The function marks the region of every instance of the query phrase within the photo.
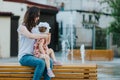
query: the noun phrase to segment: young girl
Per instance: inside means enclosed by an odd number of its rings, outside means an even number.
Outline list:
[[[39,32],[37,33],[44,34],[48,34],[49,35],[48,38],[44,39],[46,38],[40,38],[36,40],[34,47],[34,54],[36,57],[44,59],[46,63],[47,71],[49,73],[46,73],[50,76],[48,77],[55,77],[55,76],[50,67],[50,58],[54,59],[53,60],[54,65],[61,65],[61,63],[56,60],[54,52],[51,48],[48,48],[48,46],[50,42],[51,34],[49,32],[50,27],[48,23],[46,22],[40,22],[37,28],[38,28]]]

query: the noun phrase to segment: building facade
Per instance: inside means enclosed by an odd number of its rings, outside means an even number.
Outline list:
[[[94,35],[95,30],[93,29],[87,29],[93,27],[94,25],[97,27],[104,29],[108,27],[110,22],[114,19],[110,16],[111,10],[108,5],[108,4],[105,3],[101,4],[101,2],[102,0],[65,0],[26,0],[24,1],[29,1],[29,3],[36,3],[36,5],[41,4],[43,9],[45,6],[43,5],[47,5],[47,9],[48,8],[52,8],[52,10],[55,6],[59,11],[58,13],[56,12],[52,11],[50,12],[53,12],[54,16],[56,19],[58,24],[57,25],[55,20],[54,22],[56,23],[50,23],[52,25],[57,27],[53,27],[53,31],[52,32],[59,30],[58,32],[59,36],[53,36],[53,41],[55,37],[59,39],[55,39],[54,43],[51,44],[57,44],[53,47],[56,49],[61,49],[59,48],[62,44],[61,41],[66,38],[63,37],[66,36],[68,33],[69,35],[68,39],[71,41],[68,41],[70,46],[68,47],[72,47],[72,46],[76,47],[80,47],[81,44],[86,44],[84,45],[89,47],[89,46],[93,48],[96,46],[95,43],[95,33]],[[21,23],[25,12],[26,12],[28,4],[23,3],[22,0],[18,3],[19,0],[0,0],[0,12],[9,12],[13,14],[15,16],[19,16],[18,24],[20,24]],[[3,37],[4,35],[1,30],[0,32],[0,56],[3,57],[10,57],[10,39],[7,39],[8,38],[12,37],[8,34],[5,36],[8,37],[4,39]],[[12,18],[7,18],[7,20],[5,16],[3,20],[3,18],[2,14],[0,18],[0,19],[2,23],[0,25],[1,26],[6,30],[10,31],[11,23],[11,21],[8,21]],[[105,44],[109,46],[110,43],[109,42]],[[44,15],[45,17],[44,13],[47,11],[43,11],[43,17]],[[8,41],[3,43],[4,40],[5,42],[5,39]],[[7,48],[6,53],[5,50],[6,46]],[[5,23],[4,22],[8,22],[7,24],[3,24]],[[10,1],[16,1],[14,2],[8,2]],[[48,17],[52,17],[53,19],[52,15]],[[9,45],[4,45],[6,43]],[[41,21],[45,21],[47,20],[43,20]],[[4,19],[5,21],[3,22]],[[47,21],[49,22],[49,20]],[[58,29],[56,28],[58,27]],[[61,35],[62,37],[60,37]],[[60,44],[59,42],[60,40]],[[54,7],[51,7],[52,6]],[[49,16],[49,13],[48,14]],[[56,14],[57,13],[57,16]]]

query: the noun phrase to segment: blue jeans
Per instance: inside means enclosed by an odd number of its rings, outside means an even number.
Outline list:
[[[24,66],[28,66],[35,67],[34,75],[33,76],[33,80],[40,80],[42,76],[44,76],[44,80],[51,80],[51,78],[47,75],[47,71],[46,67],[45,62],[43,59],[37,58],[32,55],[26,54],[28,55],[25,55],[21,58],[19,62],[20,62],[20,64]],[[50,64],[51,70],[53,68],[53,64],[52,60],[50,60]]]

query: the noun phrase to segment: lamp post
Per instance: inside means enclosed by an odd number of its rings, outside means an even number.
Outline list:
[[[95,45],[96,41],[95,38],[96,40],[96,36],[94,35],[96,35],[96,31],[95,24],[93,24],[92,33],[92,48],[95,49],[96,45],[95,47],[96,43]]]
[[[83,22],[82,23],[84,28],[87,29],[92,29],[92,49],[95,49],[96,45],[95,47],[96,43],[95,45],[96,41],[96,36],[95,38],[96,32],[96,25],[98,25],[98,20],[96,20],[95,16],[96,18],[96,14],[92,14],[88,15],[83,14]],[[89,18],[86,18],[87,17]]]

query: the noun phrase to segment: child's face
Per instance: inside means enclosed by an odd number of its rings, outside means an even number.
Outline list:
[[[42,32],[46,32],[47,28],[45,27],[39,27],[39,31]]]

